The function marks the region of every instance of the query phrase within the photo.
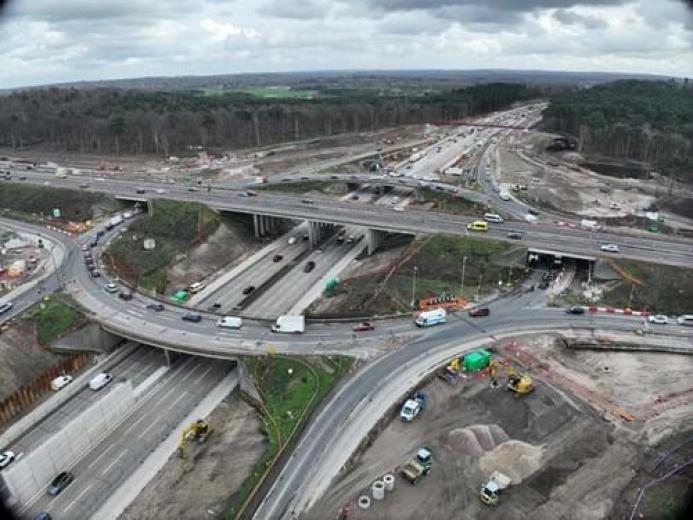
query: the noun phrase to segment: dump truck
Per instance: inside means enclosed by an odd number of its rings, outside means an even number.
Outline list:
[[[533,381],[530,377],[526,375],[511,374],[508,376],[507,387],[508,389],[520,395],[524,395],[529,393],[534,390]]]
[[[401,472],[402,477],[413,485],[416,485],[422,478],[430,473],[432,462],[432,454],[428,448],[420,448],[414,457],[413,457],[402,467]]]
[[[511,485],[511,478],[497,471],[494,471],[485,484],[483,484],[480,493],[480,498],[482,502],[488,505],[494,505],[498,503],[501,492]]]
[[[400,411],[400,417],[403,422],[411,422],[425,409],[426,403],[426,395],[422,392],[417,392],[410,397],[410,398],[406,400]]]
[[[271,326],[272,332],[281,333],[303,333],[305,330],[305,319],[303,315],[283,315],[278,317],[276,323]]]

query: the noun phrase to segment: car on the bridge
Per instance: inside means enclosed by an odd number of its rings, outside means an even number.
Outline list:
[[[156,312],[160,312],[164,310],[165,308],[163,304],[158,302],[154,302],[146,305],[145,307],[147,310],[151,310]]]
[[[90,271],[91,277],[94,278],[99,278],[101,275],[99,271],[95,269],[91,270]]]
[[[118,297],[123,300],[128,301],[132,300],[134,295],[133,296],[133,292],[128,290],[124,290],[119,293]]]
[[[283,260],[283,256],[279,254],[277,254],[273,256],[273,262],[279,262]]]
[[[12,309],[13,305],[13,303],[11,302],[7,302],[1,305],[0,306],[0,315],[4,314]]]
[[[288,239],[288,243],[289,245],[293,245],[297,242],[297,238],[294,236],[293,236]]]
[[[136,193],[139,194],[144,194],[146,190],[144,188],[140,187],[136,188]]]
[[[603,251],[607,252],[618,253],[619,249],[618,245],[614,244],[603,244],[600,246],[600,250]]]
[[[314,261],[310,261],[306,263],[304,267],[304,272],[307,273],[311,272],[315,267],[315,263]]]
[[[251,285],[246,287],[242,290],[242,294],[244,295],[248,295],[254,291],[256,287]]]
[[[97,391],[101,389],[111,382],[113,378],[112,374],[107,372],[103,372],[98,374],[90,380],[89,384],[90,390]]]
[[[238,317],[230,316],[225,316],[217,321],[217,326],[221,328],[225,328],[237,330],[241,328],[243,323],[242,318]]]
[[[668,317],[664,315],[652,315],[654,316],[649,316],[648,319],[649,323],[657,324],[661,324],[665,325],[668,324]]]
[[[37,514],[37,515],[33,517],[33,520],[52,520],[52,519],[51,515],[47,512],[46,511],[42,511]]]
[[[406,210],[403,207],[399,206],[395,206],[393,209],[394,211],[399,212],[403,212]]]
[[[157,194],[164,194],[165,192],[165,190],[160,188],[155,190]]]
[[[506,234],[507,238],[515,240],[521,240],[522,238],[522,233],[518,232],[510,232]]]
[[[582,306],[576,305],[572,305],[568,307],[567,307],[565,311],[566,313],[570,314],[581,315],[585,313],[585,308]]]
[[[49,486],[47,491],[49,495],[55,496],[61,493],[74,479],[73,474],[67,471],[63,471],[56,476],[51,482]]]
[[[82,251],[88,252],[89,250],[89,246],[87,244],[83,244],[81,247]]]
[[[112,283],[107,283],[109,284],[104,285],[104,290],[110,294],[114,294],[118,292],[119,290],[118,286],[116,284]]]
[[[73,381],[73,377],[69,375],[62,375],[52,380],[50,385],[52,390],[56,391],[60,390],[69,384]]]
[[[368,322],[363,322],[354,326],[353,329],[354,332],[358,332],[371,331],[375,329],[375,327],[372,323]]]
[[[16,457],[14,452],[10,451],[6,451],[2,453],[0,453],[0,470],[4,469],[5,468],[14,461]]]
[[[198,192],[200,191],[199,188],[198,188],[194,186],[190,186],[189,188],[188,186],[188,191],[193,192]]]
[[[189,313],[185,313],[181,318],[183,321],[187,321],[191,322],[198,323],[202,320],[202,316],[198,314]]]

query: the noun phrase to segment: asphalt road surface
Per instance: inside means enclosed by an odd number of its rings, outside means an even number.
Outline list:
[[[124,482],[164,438],[168,436],[208,392],[218,384],[233,368],[232,363],[196,357],[182,356],[173,362],[171,368],[157,385],[148,391],[128,418],[100,443],[87,453],[71,470],[76,479],[56,498],[45,494],[29,507],[30,516],[44,510],[49,512],[54,520],[66,520],[88,518],[115,489]]]

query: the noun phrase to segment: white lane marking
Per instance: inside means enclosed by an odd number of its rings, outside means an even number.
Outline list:
[[[169,410],[173,409],[187,394],[187,391],[183,391],[179,397],[168,407],[168,411]]]
[[[157,424],[156,421],[154,421],[144,430],[142,432],[138,439],[142,439],[146,434],[149,430],[150,430]]]
[[[65,507],[64,512],[66,512],[70,510],[78,500],[80,500],[85,493],[89,491],[93,485],[93,484],[94,483],[90,484],[79,493],[75,499],[74,499]]]
[[[157,399],[155,403],[154,404],[155,407],[158,407],[161,402],[162,401],[166,399],[171,393],[177,390],[178,390],[177,386],[172,386],[164,395]]]
[[[92,468],[96,463],[112,449],[116,445],[110,445],[106,450],[101,453],[98,457],[87,466],[88,469]]]
[[[140,422],[148,416],[144,415],[138,419],[123,432],[123,436],[124,436],[128,435],[131,430]]]
[[[197,378],[195,382],[194,381],[193,386],[195,386],[211,371],[213,367],[210,366],[201,376]]]
[[[104,470],[101,474],[105,476],[110,470],[128,451],[127,449],[124,449],[117,458],[112,461]]]

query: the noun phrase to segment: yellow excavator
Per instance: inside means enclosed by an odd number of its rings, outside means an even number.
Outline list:
[[[534,390],[533,382],[532,378],[525,374],[518,374],[517,372],[512,366],[499,363],[496,359],[492,359],[489,365],[491,379],[495,380],[496,374],[499,366],[505,371],[508,377],[507,382],[507,388],[519,395],[526,395]]]
[[[178,451],[178,456],[181,458],[185,458],[185,446],[188,441],[195,441],[199,444],[204,444],[211,433],[211,429],[206,420],[199,419],[196,421],[191,423],[181,431],[181,436]]]

